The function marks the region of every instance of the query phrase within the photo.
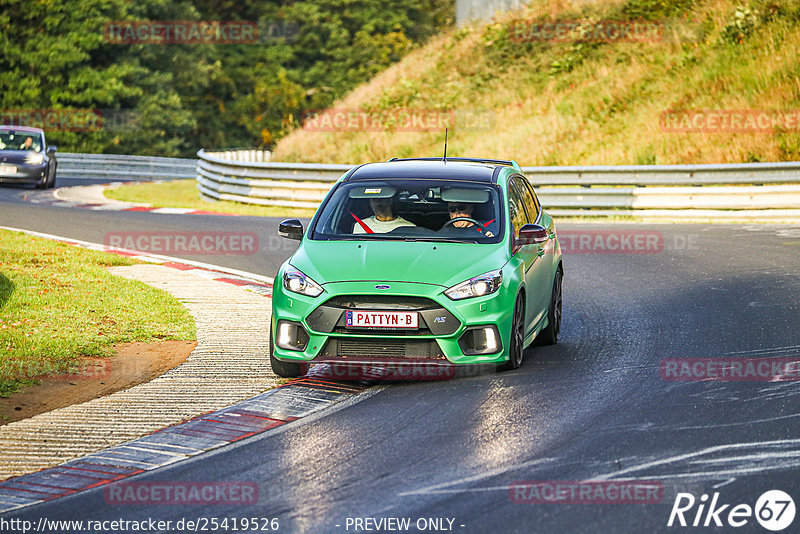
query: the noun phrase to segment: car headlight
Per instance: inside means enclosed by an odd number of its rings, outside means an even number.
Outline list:
[[[40,153],[29,153],[26,157],[26,164],[34,165],[42,163],[44,159],[44,155]]]
[[[319,296],[323,291],[322,287],[309,277],[297,269],[290,266],[284,273],[283,278],[283,287],[289,291],[313,297]]]
[[[502,280],[502,275],[501,270],[497,269],[483,274],[458,284],[446,290],[444,294],[452,300],[459,300],[487,295],[497,291],[501,284]]]

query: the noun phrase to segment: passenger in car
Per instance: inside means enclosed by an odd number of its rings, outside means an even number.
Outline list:
[[[394,196],[388,197],[370,198],[369,202],[374,215],[362,220],[353,215],[356,219],[353,229],[353,234],[387,233],[399,227],[410,226],[416,226],[415,224],[396,214],[395,204],[396,192]]]

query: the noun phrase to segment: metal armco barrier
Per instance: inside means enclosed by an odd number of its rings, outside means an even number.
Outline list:
[[[542,203],[549,212],[556,216],[631,216],[656,219],[744,219],[778,221],[800,221],[800,162],[700,165],[525,167],[524,172],[535,187]],[[211,153],[200,150],[198,154],[197,175],[198,189],[207,198],[273,206],[316,208],[335,180],[353,165],[313,164],[242,161],[244,151]]]
[[[229,151],[210,154],[201,149],[198,153],[197,172],[197,187],[202,195],[217,200],[228,200],[270,206],[316,208],[335,180],[352,167],[352,165],[322,164],[305,164],[246,161],[248,151]]]
[[[192,159],[139,156],[94,154],[71,153],[57,153],[56,158],[58,163],[57,176],[63,178],[97,179],[99,181],[112,181],[116,179],[143,181],[161,179],[196,178],[196,160]]]

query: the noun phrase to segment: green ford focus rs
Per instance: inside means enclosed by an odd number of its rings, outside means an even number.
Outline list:
[[[306,231],[297,219],[281,222],[279,235],[301,241],[295,253],[278,270],[273,291],[270,353],[273,372],[284,377],[300,376],[310,364],[338,362],[361,365],[388,361],[393,365],[458,366],[466,364],[494,364],[509,370],[521,366],[524,347],[532,343],[553,344],[558,340],[561,318],[561,282],[563,274],[561,251],[552,218],[543,209],[517,162],[466,158],[420,158],[365,164],[351,169],[336,182],[316,212]]]

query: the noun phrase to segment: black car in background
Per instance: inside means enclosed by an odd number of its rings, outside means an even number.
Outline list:
[[[29,184],[41,189],[54,187],[56,179],[56,172],[57,162],[55,156],[56,146],[46,146],[44,133],[42,129],[30,127],[0,125],[0,183],[19,184]]]

